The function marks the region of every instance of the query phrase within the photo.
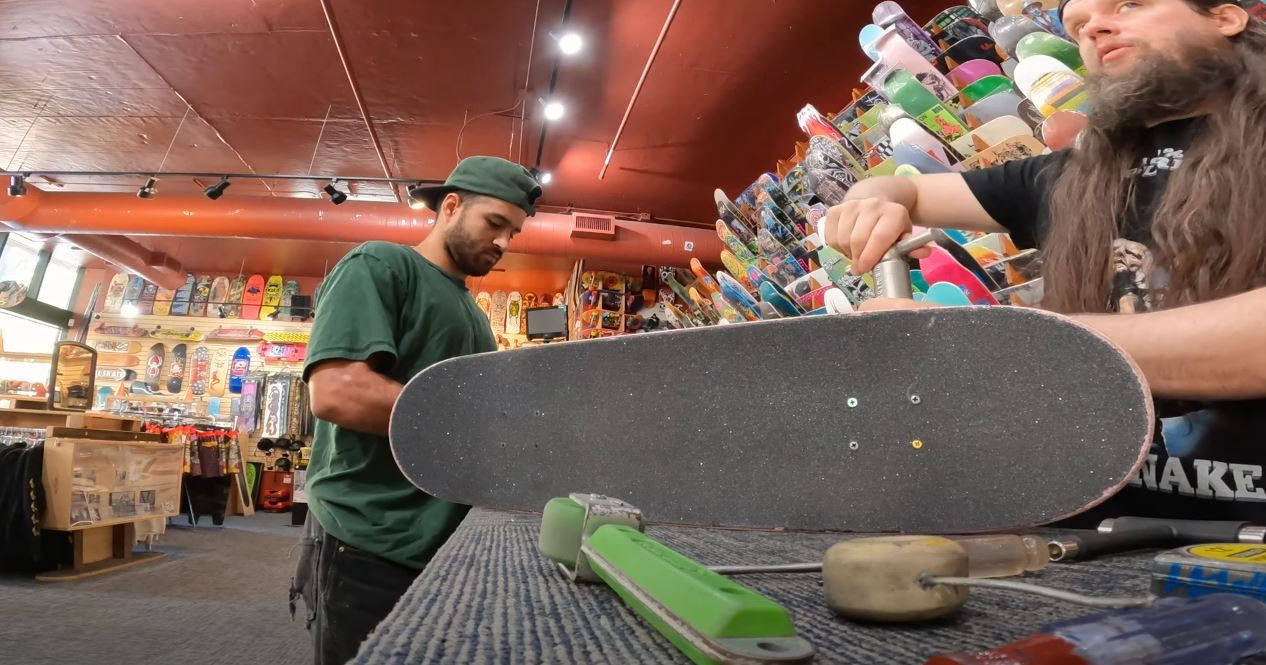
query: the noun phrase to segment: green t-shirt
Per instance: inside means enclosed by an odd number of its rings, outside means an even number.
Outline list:
[[[409,247],[385,242],[367,242],[355,249],[339,262],[319,290],[319,302],[307,352],[305,380],[314,364],[331,359],[365,360],[376,354],[388,354],[392,359],[385,374],[402,384],[430,365],[452,357],[496,350],[488,321],[461,280],[446,273]],[[387,438],[343,428],[317,419],[306,484],[310,510],[325,530],[349,545],[406,566],[422,569],[466,514],[468,508],[432,497],[412,486],[396,465]]]

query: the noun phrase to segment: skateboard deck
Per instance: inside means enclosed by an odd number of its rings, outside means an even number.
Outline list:
[[[207,316],[226,318],[227,313],[226,307],[230,285],[228,278],[223,276],[215,277],[212,282],[208,304]]]
[[[153,310],[153,314],[159,316],[166,316],[170,315],[175,293],[175,289],[157,288]]]
[[[198,277],[194,286],[188,313],[191,316],[209,316],[207,311],[212,285],[212,278],[208,275],[202,275]]]
[[[192,273],[187,273],[185,284],[178,288],[173,297],[171,307],[170,314],[181,316],[188,315],[193,291],[196,284],[196,278]]]
[[[522,295],[516,291],[511,291],[508,296],[505,329],[505,333],[510,334],[519,334],[521,330],[523,303]]]
[[[105,352],[127,354],[135,354],[140,352],[141,348],[140,342],[132,341],[102,340],[94,342],[93,346],[100,352]]]
[[[227,318],[240,318],[241,314],[242,301],[245,289],[246,281],[245,276],[239,275],[233,279],[230,285],[226,306],[226,312]]]
[[[111,280],[107,289],[106,296],[103,307],[104,312],[113,314],[118,313],[123,302],[124,295],[128,284],[128,275],[121,273],[117,273]]]
[[[245,284],[240,317],[244,319],[251,319],[256,320],[260,319],[260,306],[262,302],[266,283],[262,275],[255,274],[249,277]]]
[[[491,315],[492,299],[490,294],[484,290],[478,293],[475,299],[477,306],[491,322]]]
[[[209,374],[210,352],[206,346],[199,346],[194,351],[190,365],[191,394],[195,395],[203,395],[206,391]]]
[[[966,307],[793,318],[525,348],[514,354],[481,354],[445,360],[421,372],[407,384],[393,411],[389,431],[394,458],[410,482],[434,496],[460,504],[535,512],[552,498],[574,492],[597,492],[631,501],[657,522],[760,528],[951,533],[1029,527],[1079,513],[1103,501],[1134,478],[1147,456],[1154,413],[1149,391],[1136,366],[1119,349],[1085,326],[1051,313],[1012,307]],[[705,373],[713,386],[762,377],[759,394],[700,401],[698,383],[680,380],[684,370]],[[987,348],[1025,348],[1001,366],[979,363],[974,356]],[[644,401],[652,393],[658,405],[656,436],[646,436]],[[568,385],[568,391],[522,392],[527,385]],[[796,348],[791,356],[768,354],[772,348]]]
[[[155,284],[145,281],[142,288],[142,293],[138,303],[138,307],[140,315],[152,315],[154,311],[158,288]]]
[[[242,380],[250,370],[251,356],[248,347],[238,347],[233,354],[231,360],[228,378],[228,388],[231,393],[240,394],[242,387]]]
[[[277,312],[281,299],[284,282],[281,276],[277,275],[272,275],[268,279],[264,287],[262,302],[259,310],[258,319],[263,320],[272,319],[274,314]]]
[[[97,361],[99,365],[103,365],[125,367],[133,367],[139,365],[141,361],[140,356],[134,353],[110,352],[98,352],[97,357]]]
[[[224,396],[227,390],[229,369],[230,369],[230,354],[229,349],[222,347],[218,347],[214,353],[210,365],[211,376],[208,391],[211,395]]]
[[[169,364],[169,374],[167,384],[167,391],[174,394],[181,392],[184,378],[187,352],[187,344],[177,344],[172,349],[171,358]]]
[[[146,366],[145,383],[151,391],[158,392],[160,385],[160,380],[164,363],[165,355],[165,346],[161,343],[156,343],[150,347]]]
[[[123,299],[123,305],[129,305],[139,308],[139,300],[143,292],[145,283],[141,277],[133,275],[128,278],[128,280]]]
[[[294,296],[299,295],[299,283],[294,280],[286,280],[283,284],[280,305],[277,311],[277,320],[289,321],[293,315],[292,306]]]
[[[135,380],[136,374],[134,370],[121,368],[100,368],[96,370],[96,379],[104,381],[130,381]]]
[[[505,291],[497,290],[492,297],[491,315],[490,319],[493,332],[498,334],[506,332],[507,304],[508,297]]]

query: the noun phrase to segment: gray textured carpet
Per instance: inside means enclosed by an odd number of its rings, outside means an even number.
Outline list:
[[[17,665],[125,663],[136,665],[153,663],[305,665],[312,662],[310,640],[301,619],[292,623],[287,608],[287,588],[294,564],[292,551],[300,530],[288,526],[290,515],[261,513],[248,518],[229,518],[224,528],[212,527],[208,518],[197,528],[170,527],[154,550],[168,554],[162,561],[77,582],[40,583],[27,576],[0,575],[0,662]]]
[[[363,647],[355,663],[370,665],[438,663],[575,663],[605,665],[688,663],[671,645],[603,586],[572,586],[535,550],[539,519],[475,509]],[[945,650],[988,649],[1029,634],[1045,623],[1090,614],[1084,608],[989,590],[973,590],[967,607],[954,619],[912,626],[865,625],[839,620],[824,606],[818,574],[743,576],[741,581],[788,607],[801,635],[816,645],[819,663],[894,664],[921,663],[931,654]],[[692,528],[652,528],[647,533],[704,564],[761,564],[819,560],[824,550],[839,539],[836,535],[713,530]],[[1055,565],[1028,578],[1033,581],[1099,595],[1133,595],[1147,592],[1147,554],[1088,563]]]

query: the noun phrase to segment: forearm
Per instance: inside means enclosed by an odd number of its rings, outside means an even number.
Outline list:
[[[337,371],[314,373],[312,377],[312,411],[319,418],[348,429],[384,436],[388,435],[390,418],[393,407],[404,386],[381,373],[366,369],[361,371]]]
[[[971,192],[961,174],[947,173],[912,176],[885,176],[868,178],[857,183],[847,193],[845,200],[877,198],[900,204],[909,211],[912,223],[917,226],[933,228],[946,228],[987,233],[1006,232],[1004,228],[991,218]]]
[[[1121,347],[1139,365],[1154,394],[1159,397],[1189,399],[1242,399],[1266,397],[1266,353],[1262,350],[1266,337],[1266,288],[1206,303],[1148,313],[1125,315],[1103,314],[1085,314],[1072,317],[1097,330]]]

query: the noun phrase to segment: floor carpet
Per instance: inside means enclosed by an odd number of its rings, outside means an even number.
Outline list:
[[[250,517],[228,518],[224,527],[215,527],[205,518],[198,527],[171,526],[154,549],[167,555],[162,561],[75,582],[40,583],[28,576],[2,574],[0,582],[0,662],[27,665],[75,665],[93,663],[179,663],[186,665],[265,663],[272,665],[306,664],[312,662],[310,638],[304,628],[302,614],[292,623],[287,607],[287,589],[297,555],[298,528],[289,526],[290,515],[261,513]],[[185,517],[172,520],[174,524],[185,524]]]

